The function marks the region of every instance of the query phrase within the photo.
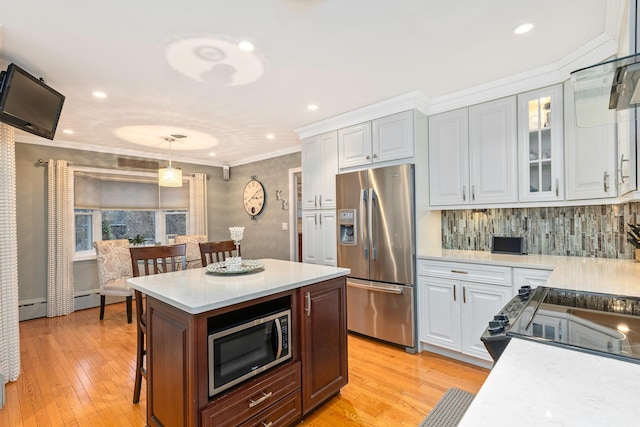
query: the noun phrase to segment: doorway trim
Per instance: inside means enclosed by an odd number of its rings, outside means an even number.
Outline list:
[[[296,174],[301,173],[302,169],[301,167],[289,168],[289,202],[290,200],[289,208],[289,226],[290,248],[290,261],[301,261],[297,259],[298,251],[297,214],[298,208],[297,189]]]

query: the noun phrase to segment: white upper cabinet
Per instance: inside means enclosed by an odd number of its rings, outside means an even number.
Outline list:
[[[413,111],[406,111],[374,120],[372,124],[373,139],[372,162],[383,162],[406,158],[414,157],[414,138]]]
[[[566,185],[566,200],[594,199],[615,197],[617,193],[617,171],[615,129],[616,124],[609,124],[598,126],[581,128],[576,126],[574,100],[571,82],[566,82],[565,87],[565,151],[566,163],[565,167]]]
[[[471,196],[471,203],[479,204],[492,203],[508,203],[517,201],[517,152],[516,111],[516,98],[513,96],[469,107],[469,157]]]
[[[362,165],[371,163],[372,153],[371,122],[367,122],[338,130],[339,164],[339,168],[343,168]]]
[[[461,109],[435,115],[429,117],[429,166],[430,204],[434,206],[464,204],[468,203],[467,190],[469,177],[468,140],[468,108]]]
[[[407,158],[412,158],[414,154],[414,138],[413,111],[410,110],[384,117],[338,130],[339,164],[339,169],[361,166]]]
[[[518,141],[520,157],[519,176],[519,200],[524,202],[533,201],[552,201],[564,199],[563,121],[562,94],[562,84],[550,87],[532,91],[518,95]]]
[[[335,176],[338,172],[337,153],[337,132],[333,131],[324,134],[304,139],[302,143],[302,209],[335,209],[336,205],[336,199]]]
[[[516,97],[510,97],[429,117],[429,157],[430,205],[435,206],[476,204],[508,203],[517,201],[517,162]]]

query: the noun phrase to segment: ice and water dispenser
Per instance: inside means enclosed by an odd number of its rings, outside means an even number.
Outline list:
[[[353,246],[357,245],[356,214],[356,209],[343,209],[338,211],[339,239],[339,245]]]

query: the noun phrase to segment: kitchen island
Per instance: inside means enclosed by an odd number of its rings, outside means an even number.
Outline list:
[[[264,259],[264,270],[240,275],[210,275],[202,268],[128,279],[129,285],[147,295],[147,425],[152,426],[218,426],[243,424],[288,425],[300,419],[336,394],[347,382],[346,318],[345,278],[348,269],[269,259]],[[251,311],[251,307],[274,302],[288,306],[291,311],[291,359],[214,396],[209,396],[208,335],[219,316],[240,310]]]

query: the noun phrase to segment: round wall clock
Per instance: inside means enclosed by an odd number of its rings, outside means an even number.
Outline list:
[[[246,184],[243,194],[243,202],[244,208],[248,215],[254,217],[260,214],[264,207],[265,197],[264,187],[259,181],[253,178]]]

